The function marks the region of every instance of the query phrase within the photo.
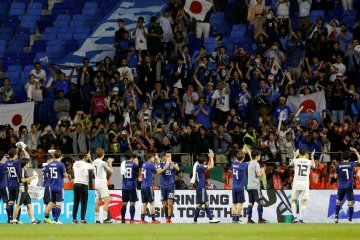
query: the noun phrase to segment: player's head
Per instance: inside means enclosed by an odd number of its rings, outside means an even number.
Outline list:
[[[24,158],[22,159],[21,160],[21,168],[28,168],[29,166],[30,160],[28,158]]]
[[[11,158],[12,159],[17,157],[17,153],[18,153],[17,149],[13,148],[11,148],[8,152],[9,158]]]
[[[97,148],[96,150],[96,154],[97,158],[101,158],[104,157],[105,153],[104,149],[100,148]]]
[[[169,160],[173,159],[172,158],[171,152],[165,152],[164,157],[166,161]]]
[[[198,163],[201,165],[205,165],[207,161],[206,162],[206,158],[202,157],[201,156],[198,160]]]
[[[124,154],[125,159],[127,160],[131,160],[133,155],[131,151],[126,151]]]
[[[259,150],[255,149],[256,150],[251,151],[251,156],[253,160],[259,161],[261,158],[261,152]]]
[[[342,161],[346,161],[346,162],[350,160],[351,156],[351,153],[349,151],[345,151],[344,153],[343,151],[342,157]]]
[[[57,159],[61,159],[62,157],[62,151],[60,150],[56,150],[54,153],[54,158]]]
[[[238,151],[236,155],[236,161],[243,162],[245,158],[245,153],[242,151]]]
[[[300,148],[299,151],[300,156],[306,156],[307,152],[308,151],[304,148]]]
[[[154,162],[155,160],[155,154],[151,153],[147,153],[146,158],[148,162]]]
[[[85,158],[86,154],[82,152],[81,152],[77,155],[79,156],[79,160],[85,160]]]

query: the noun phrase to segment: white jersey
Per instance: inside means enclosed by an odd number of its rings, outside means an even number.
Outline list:
[[[95,178],[95,182],[96,188],[106,187],[107,185],[107,176],[106,172],[110,170],[110,168],[106,162],[101,159],[98,158],[93,162]]]
[[[292,159],[289,165],[294,167],[294,174],[293,187],[292,185],[293,190],[309,190],[309,186],[310,168],[315,168],[315,165],[311,162],[313,161],[303,158],[299,158],[295,159]]]
[[[89,170],[93,169],[94,168],[93,165],[84,161],[76,161],[73,166],[74,174],[74,183],[78,183],[86,185],[88,185],[89,179]]]

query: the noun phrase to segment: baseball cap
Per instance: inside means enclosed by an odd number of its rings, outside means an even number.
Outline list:
[[[112,93],[116,95],[118,94],[119,90],[119,88],[118,87],[114,87],[112,90]]]

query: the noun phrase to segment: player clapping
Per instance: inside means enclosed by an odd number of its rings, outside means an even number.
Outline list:
[[[315,163],[314,159],[315,149],[311,154],[311,161],[306,158],[307,152],[305,148],[302,148],[298,151],[293,153],[294,159],[291,160],[290,165],[294,167],[294,178],[292,188],[292,196],[291,203],[292,213],[294,218],[292,223],[304,223],[303,219],[305,215],[307,206],[307,201],[309,198],[309,186],[310,168],[315,168]],[[299,213],[298,217],[296,203],[299,198],[301,201]],[[296,157],[299,155],[299,158]]]
[[[337,199],[335,211],[335,223],[338,223],[339,213],[341,206],[341,204],[346,194],[348,206],[348,222],[352,224],[352,219],[354,211],[353,200],[354,202],[353,185],[353,176],[354,168],[358,166],[360,161],[360,156],[357,150],[351,147],[350,150],[356,154],[357,158],[357,162],[349,162],[351,155],[349,151],[345,151],[342,156],[342,162],[340,162],[338,166],[336,166],[335,178],[339,180],[338,187]]]

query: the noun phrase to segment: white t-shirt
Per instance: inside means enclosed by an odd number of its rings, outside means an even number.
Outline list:
[[[31,70],[30,74],[34,74],[35,75],[35,79],[39,80],[42,79],[45,81],[46,81],[46,73],[42,68],[38,74],[34,68],[33,70]]]
[[[221,110],[221,111],[225,112],[229,111],[229,93],[226,93],[226,89],[225,88],[221,91],[218,90],[218,89],[214,91],[213,96],[212,94],[212,99],[215,99],[216,103],[216,108]]]
[[[108,186],[107,185],[107,176],[106,172],[110,170],[110,168],[106,162],[101,159],[97,158],[93,163],[95,178],[95,184],[97,188],[104,187]]]
[[[120,74],[120,79],[124,79],[122,78],[127,77],[127,79],[130,81],[128,82],[132,82],[134,79],[134,77],[131,69],[127,66],[123,67],[123,66],[117,69],[119,70],[117,70]],[[124,73],[124,77],[123,75]]]
[[[183,96],[183,101],[185,104],[185,108],[184,110],[185,114],[193,114],[195,108],[195,104],[191,101],[189,96],[188,96],[186,92]],[[199,98],[197,93],[196,92],[192,92],[192,96],[195,101],[199,100],[197,99]]]
[[[84,161],[77,161],[73,164],[74,176],[74,183],[78,183],[88,185],[89,179],[88,169],[89,170],[94,169],[93,165]]]
[[[145,28],[140,29],[136,29],[136,31],[134,35],[135,37],[135,44],[136,50],[147,50],[147,40],[144,34],[144,30],[146,33],[146,34],[148,33],[147,28],[143,27]]]
[[[315,168],[315,165],[311,162],[313,161],[303,158],[299,158],[295,159],[292,159],[289,165],[294,167],[294,177],[292,189],[295,190],[309,190],[309,186],[310,168]]]

